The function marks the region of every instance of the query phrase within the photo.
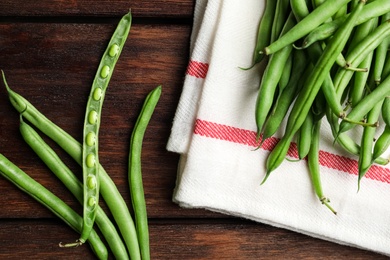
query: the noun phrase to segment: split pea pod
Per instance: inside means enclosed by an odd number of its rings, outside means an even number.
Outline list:
[[[326,48],[316,64],[314,69],[305,82],[303,87],[299,94],[290,114],[288,118],[285,134],[268,156],[266,163],[266,175],[262,183],[269,177],[270,173],[280,165],[286,156],[289,147],[292,139],[297,130],[299,129],[312,105],[323,82],[333,65],[337,57],[341,52],[345,45],[351,33],[357,18],[366,1],[360,1],[358,6],[351,12],[351,14],[329,42]],[[328,0],[322,5],[319,8],[332,1]]]
[[[161,95],[161,85],[150,92],[146,98],[133,130],[131,137],[130,150],[128,163],[129,167],[128,179],[129,179],[131,197],[134,210],[137,233],[140,246],[142,259],[150,259],[149,244],[149,235],[148,226],[147,211],[142,180],[141,157],[143,138],[150,120]]]
[[[360,101],[356,105],[346,116],[340,124],[339,133],[345,132],[352,128],[355,124],[359,124],[363,118],[374,106],[380,102],[382,103],[385,97],[386,96],[390,95],[390,75],[386,79],[367,95]],[[376,124],[367,123],[366,126],[376,126]]]
[[[3,71],[3,80],[8,92],[10,102],[19,113],[23,113],[23,117],[55,142],[79,164],[81,165],[82,161],[82,145],[64,130],[51,121],[39,111],[27,100],[22,96],[10,89],[7,83]],[[127,205],[112,179],[108,175],[104,168],[100,164],[99,168],[100,192],[115,220],[127,247],[131,259],[141,259],[138,241],[135,226]]]
[[[83,185],[73,173],[63,162],[56,153],[40,136],[30,125],[23,121],[22,117],[21,115],[20,127],[20,131],[23,138],[26,142],[48,167],[62,182],[82,205],[83,199]],[[109,246],[113,254],[116,259],[129,259],[127,251],[122,241],[122,239],[118,234],[116,228],[100,206],[97,207],[96,223]]]
[[[321,120],[317,120],[319,121],[314,122],[313,126],[311,142],[310,148],[307,156],[309,172],[310,174],[312,184],[315,192],[321,203],[330,209],[332,213],[337,214],[337,213],[329,204],[330,200],[324,196],[323,188],[322,187],[320,170],[319,165],[319,152],[320,134]]]
[[[83,216],[84,222],[83,231],[78,241],[83,244],[88,238],[89,234],[92,229],[96,215],[96,211],[99,200],[99,173],[98,136],[100,125],[102,107],[107,87],[113,72],[129,33],[131,27],[132,17],[130,12],[122,17],[108,44],[108,46],[102,57],[95,77],[92,85],[90,95],[88,99],[86,108],[83,131],[82,154],[83,181],[84,185]]]
[[[278,84],[283,72],[282,68],[284,67],[287,60],[292,50],[292,46],[288,46],[279,52],[272,55],[262,77],[257,98],[255,114],[257,128],[258,138],[262,130],[264,124],[271,109],[276,91]],[[290,14],[283,29],[282,34],[287,32],[294,26],[295,22],[294,17]]]
[[[81,233],[83,222],[81,217],[63,201],[52,193],[39,183],[32,178],[9,160],[4,155],[0,154],[0,174],[33,198],[51,211],[74,230]],[[95,255],[100,259],[108,259],[108,251],[104,244],[100,239],[96,232],[92,230],[88,241]]]
[[[310,32],[328,19],[332,17],[338,10],[352,0],[328,0],[314,10],[308,15],[294,26],[291,30],[265,48],[263,52],[267,55],[274,53],[302,38]]]

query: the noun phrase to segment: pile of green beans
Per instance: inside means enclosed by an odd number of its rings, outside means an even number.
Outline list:
[[[75,197],[83,206],[83,217],[79,216],[66,204],[10,161],[4,156],[0,154],[0,174],[47,207],[81,235],[75,243],[59,243],[61,247],[76,247],[88,242],[99,259],[108,259],[108,251],[106,246],[100,239],[94,229],[95,220],[99,230],[104,237],[115,259],[150,259],[148,221],[142,180],[141,163],[142,140],[146,129],[161,95],[161,86],[156,87],[146,98],[140,114],[132,133],[129,157],[129,170],[128,175],[131,198],[136,222],[135,224],[130,210],[116,186],[99,162],[98,157],[98,135],[102,105],[107,87],[117,61],[130,31],[132,17],[130,12],[123,16],[113,34],[99,65],[87,102],[83,132],[83,141],[80,143],[37,110],[28,100],[10,88],[2,71],[3,81],[8,93],[9,99],[14,108],[20,113],[20,132],[24,140],[48,167],[64,184]],[[30,124],[55,142],[77,162],[83,170],[83,182],[79,180],[64,163],[56,153]],[[101,195],[113,217],[114,224],[99,205],[99,194]]]
[[[296,141],[299,159],[307,158],[312,181],[313,189],[322,203],[336,213],[328,204],[329,200],[323,194],[319,171],[318,158],[321,121],[325,119],[331,128],[335,143],[358,159],[358,190],[362,178],[374,163],[385,165],[390,159],[381,157],[390,145],[390,69],[389,47],[390,43],[390,0],[327,0],[323,1],[295,0],[266,1],[265,9],[258,28],[252,64],[249,69],[262,62],[265,66],[260,83],[254,112],[260,148],[266,139],[271,137],[278,131],[282,121],[286,120],[286,127],[280,131],[284,134],[269,154],[265,164],[266,172],[262,185],[270,175],[284,160],[292,142]],[[356,127],[364,128],[359,139],[353,139],[349,131]],[[378,125],[385,123],[384,131],[379,133]]]

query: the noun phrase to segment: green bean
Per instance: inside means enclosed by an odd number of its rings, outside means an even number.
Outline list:
[[[389,74],[390,76],[390,57],[389,53],[387,53],[385,63],[383,68],[382,75],[381,77],[384,78],[388,76]]]
[[[292,57],[291,53],[290,53],[283,68],[283,70],[280,78],[278,84],[278,92],[281,93],[288,84],[289,80],[291,76],[292,62]]]
[[[272,26],[271,39],[270,41],[271,43],[278,39],[281,35],[284,26],[287,21],[286,16],[287,18],[290,11],[290,3],[289,5],[290,0],[274,0],[278,3],[276,3],[274,19]]]
[[[373,70],[374,83],[378,84],[381,82],[381,78],[384,67],[389,46],[389,37],[387,37],[379,44],[375,51],[375,62]],[[389,13],[380,18],[382,19],[382,23],[386,23],[386,22],[390,17],[390,13]]]
[[[88,238],[90,232],[93,226],[96,215],[96,211],[99,200],[99,167],[98,144],[98,138],[101,119],[101,112],[106,90],[114,69],[127,38],[131,27],[132,17],[130,11],[119,22],[115,31],[112,36],[107,48],[103,55],[96,73],[91,89],[90,95],[87,102],[83,129],[82,156],[83,179],[84,187],[83,214],[84,222],[83,231],[79,239],[76,243],[84,243]],[[85,185],[88,183],[93,183],[93,186]]]
[[[305,78],[310,72],[313,66],[309,66],[305,53],[302,51],[293,51],[292,55],[293,57],[293,61],[291,77],[287,86],[283,90],[279,96],[277,100],[276,105],[273,109],[266,122],[263,129],[262,136],[263,141],[272,136],[278,130],[294,99],[302,86],[301,82],[303,82]]]
[[[309,152],[312,140],[312,134],[314,122],[313,114],[310,110],[309,112],[300,128],[297,133],[297,147],[299,159],[301,160],[306,157]]]
[[[378,103],[383,101],[385,96],[390,95],[390,78],[389,75],[386,79],[360,101],[356,105],[347,115],[340,124],[339,133],[345,132],[352,128],[355,124],[359,124],[365,115]],[[375,127],[377,124],[370,123],[364,124],[366,123],[360,123],[367,126],[371,126]]]
[[[299,22],[305,17],[310,14],[310,12],[307,0],[291,0],[290,3],[292,11],[297,21]]]
[[[258,136],[259,137],[267,117],[272,106],[276,90],[283,70],[279,69],[284,66],[292,50],[292,46],[287,46],[286,48],[275,54],[271,56],[263,75],[261,80],[260,87],[257,98],[255,115],[257,128]],[[295,23],[294,17],[290,14],[283,29],[282,34],[286,33]]]
[[[387,0],[377,0],[366,4],[363,9],[359,17],[356,22],[356,26],[366,22],[371,19],[378,17],[385,14],[390,11],[390,2]],[[309,37],[320,37],[320,39],[326,39],[332,36],[334,33],[345,20],[349,15],[345,15],[334,20],[326,22],[314,29],[309,33],[307,37],[312,33],[315,35]],[[308,39],[311,41],[313,40]]]
[[[300,92],[289,116],[284,136],[282,138],[268,156],[266,164],[266,175],[262,183],[264,183],[272,171],[276,169],[283,161],[287,153],[291,141],[296,132],[302,124],[322,84],[339,54],[344,47],[352,31],[356,19],[365,3],[365,1],[360,1],[358,6],[352,12],[346,21],[335,34],[327,46],[317,63],[314,69],[305,82],[303,88]],[[332,1],[328,0],[317,9]]]
[[[318,7],[326,1],[327,0],[312,0],[312,4],[314,8],[317,8]]]
[[[390,21],[380,25],[370,33],[359,43],[351,50],[349,52],[346,58],[349,64],[353,67],[359,66],[359,65],[371,52],[375,50],[378,45],[387,37],[390,35]],[[354,73],[353,71],[346,70],[341,68],[336,74],[333,79],[336,90],[337,96],[340,101],[342,96],[345,89],[348,84]]]
[[[23,121],[21,115],[20,130],[22,136],[26,142],[48,167],[64,184],[82,205],[83,199],[83,185],[73,173],[63,162],[56,153],[39,135],[33,128]],[[123,243],[121,238],[118,234],[115,227],[100,206],[97,207],[96,222],[101,232],[111,249],[116,259],[129,259],[127,251]]]
[[[317,120],[313,125],[312,136],[311,140],[312,140],[310,148],[307,156],[308,160],[308,166],[312,184],[315,192],[321,203],[328,207],[334,214],[338,214],[329,204],[330,200],[326,197],[324,195],[322,187],[321,180],[319,165],[319,148],[320,134],[321,120]]]
[[[367,68],[367,73],[354,73],[354,81],[351,86],[350,94],[350,100],[352,107],[356,105],[358,101],[360,101],[364,94],[369,74],[370,74],[371,63],[373,59],[374,53],[373,51],[367,54],[367,55],[357,67],[363,68]],[[355,47],[359,43],[370,33],[378,26],[378,18],[374,18],[366,22],[357,26],[353,39],[352,39],[349,47],[349,51]]]
[[[332,20],[334,20],[340,17],[342,17],[347,14],[348,9],[348,5],[346,5],[342,6],[332,17]],[[357,2],[359,1],[354,1]],[[352,2],[354,2],[353,0]],[[353,6],[352,8],[354,8]]]
[[[265,1],[265,7],[264,12],[261,19],[260,20],[258,28],[256,44],[253,56],[253,61],[252,65],[248,68],[244,68],[246,69],[250,69],[252,68],[262,60],[264,55],[260,55],[260,51],[268,45],[271,41],[271,37],[272,25],[274,18],[275,13],[275,9],[277,1]]]
[[[129,180],[131,197],[134,210],[137,232],[141,250],[142,259],[150,259],[149,244],[149,236],[148,227],[147,212],[142,181],[141,159],[142,145],[145,132],[161,94],[161,85],[150,92],[146,98],[143,106],[132,133],[131,140],[129,158],[129,172],[128,176]]]
[[[374,145],[373,153],[372,157],[374,162],[379,156],[380,156],[389,148],[390,144],[390,126],[388,125],[386,125],[383,131],[379,137],[376,141]]]
[[[306,35],[315,28],[324,22],[338,11],[342,7],[352,0],[328,0],[322,4],[322,5],[315,9],[307,16],[295,25],[291,30],[274,42],[265,48],[263,52],[267,55],[274,53],[291,44],[298,40]]]
[[[3,71],[3,80],[8,92],[10,102],[19,113],[23,113],[23,117],[36,127],[60,146],[65,151],[78,163],[81,165],[82,161],[82,145],[66,132],[51,121],[36,109],[30,102],[20,95],[12,90],[11,90],[6,81],[4,73]],[[99,167],[100,191],[118,226],[127,247],[131,259],[140,259],[139,246],[135,226],[126,203],[112,180],[101,165]]]
[[[382,105],[382,118],[384,122],[386,125],[390,126],[390,97],[388,96],[386,96]]]
[[[335,138],[335,142],[336,142],[346,151],[351,154],[359,156],[360,150],[360,145],[359,145],[348,135],[344,133],[339,133],[339,125],[338,120],[339,118],[333,114],[329,108],[327,108],[326,115],[328,121],[331,128],[332,134]],[[389,161],[389,160],[381,157],[377,157],[374,162],[381,165],[387,165]]]
[[[81,233],[83,222],[81,217],[65,203],[59,198],[52,193],[43,186],[33,179],[18,167],[6,158],[4,155],[0,154],[0,174],[33,198],[51,211],[74,230]],[[92,230],[88,241],[95,255],[100,259],[108,259],[108,253],[104,244],[100,239],[96,232]]]
[[[329,74],[326,75],[321,88],[329,105],[337,116],[341,117],[344,115],[343,110],[340,103],[336,97],[336,93],[331,76]],[[319,43],[315,43],[307,48],[307,52],[309,57],[313,64],[316,64],[321,55],[322,55],[323,51]],[[309,15],[309,11],[308,6],[304,5],[304,1],[300,0],[299,1],[295,0],[294,3],[296,5],[300,5],[300,11],[295,13],[298,21],[300,21]],[[337,59],[340,58],[341,52],[337,57]]]
[[[333,20],[335,21],[325,23],[312,30],[304,39],[301,46],[300,47],[301,49],[306,48],[310,46],[314,43],[323,40],[327,39],[332,36],[337,29],[344,20],[340,19],[338,20]]]
[[[367,73],[355,73],[354,78],[354,80],[351,86],[350,93],[350,102],[352,107],[353,107],[363,98],[365,91],[369,74],[369,70]],[[367,68],[370,70],[370,66],[372,62],[373,58],[373,53],[369,53],[366,58],[362,61],[360,66],[358,67]]]
[[[366,127],[363,131],[361,143],[361,148],[359,156],[358,165],[358,191],[360,188],[360,182],[371,166],[373,162],[373,155],[372,150],[373,152],[374,141],[376,130],[376,128]],[[381,110],[382,103],[378,101],[367,116],[367,124],[375,124],[378,120]]]

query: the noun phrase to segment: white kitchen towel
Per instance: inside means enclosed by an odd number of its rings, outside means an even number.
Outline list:
[[[258,23],[264,8],[265,0],[198,1],[196,3],[193,34],[191,40],[191,54],[182,94],[174,120],[172,130],[167,149],[181,154],[173,200],[181,206],[191,208],[203,208],[284,228],[334,242],[370,250],[390,256],[390,168],[374,165],[361,182],[361,189],[357,193],[357,163],[356,158],[346,153],[334,143],[328,123],[324,120],[322,127],[320,162],[322,182],[325,195],[331,199],[331,204],[337,211],[337,215],[332,214],[316,197],[311,184],[306,161],[292,162],[287,160],[276,170],[272,173],[265,184],[260,185],[265,175],[265,161],[269,152],[278,140],[278,136],[266,140],[261,149],[256,149],[256,127],[254,117],[254,109],[262,68],[261,64],[248,71],[242,70],[238,67],[247,67],[251,64]],[[296,146],[292,145],[288,157],[297,158]]]

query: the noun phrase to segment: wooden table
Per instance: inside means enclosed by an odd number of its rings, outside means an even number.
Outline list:
[[[145,136],[143,155],[144,186],[149,218],[151,253],[153,259],[273,259],[278,258],[329,259],[379,259],[384,257],[374,253],[328,242],[270,226],[203,210],[182,209],[171,201],[179,156],[165,149],[175,111],[180,95],[187,62],[194,1],[186,0],[113,1],[59,0],[30,1],[26,0],[1,0],[0,5],[0,68],[5,71],[9,85],[29,100],[45,115],[77,139],[81,141],[85,104],[96,69],[102,54],[120,17],[131,8],[133,15],[133,24],[129,38],[114,72],[104,105],[100,135],[100,161],[115,182],[126,201],[130,205],[127,178],[127,158],[130,135],[146,94],[158,84],[163,84],[163,95]],[[88,245],[66,250],[57,246],[59,241],[72,241],[77,238],[77,234],[45,208],[4,179],[0,177],[0,259],[95,259]],[[23,141],[18,130],[19,116],[9,103],[3,83],[0,92],[0,152],[60,197],[80,214],[82,208]],[[71,169],[80,177],[80,168],[61,150],[54,146]]]

